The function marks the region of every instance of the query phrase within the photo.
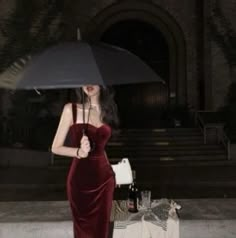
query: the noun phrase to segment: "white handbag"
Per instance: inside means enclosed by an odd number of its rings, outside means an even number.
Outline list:
[[[131,184],[133,181],[133,179],[131,167],[128,158],[123,158],[121,161],[114,165],[111,165],[113,170],[115,174],[115,178],[117,186],[118,185],[122,185]]]

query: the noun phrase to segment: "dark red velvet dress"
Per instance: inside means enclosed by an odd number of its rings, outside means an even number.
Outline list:
[[[70,168],[67,180],[67,194],[70,204],[72,212],[74,228],[74,238],[108,238],[110,215],[115,185],[115,180],[114,173],[109,162],[105,156],[104,151],[105,146],[111,134],[111,128],[105,124],[98,128],[92,125],[88,124],[87,131],[87,135],[95,144],[94,150],[90,152],[88,158],[82,159],[74,158]],[[79,123],[75,123],[71,127],[71,134],[73,146],[79,147],[82,134],[82,130],[85,124]],[[76,120],[74,115],[74,123]]]

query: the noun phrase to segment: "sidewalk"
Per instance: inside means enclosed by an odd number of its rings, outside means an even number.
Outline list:
[[[71,216],[68,201],[54,201],[48,202],[39,201],[37,202],[0,202],[0,234],[5,234],[4,238],[14,238],[16,233],[18,238],[30,238],[34,237],[45,238],[61,237],[72,238],[72,227]],[[180,221],[180,238],[197,238],[201,237],[208,238],[220,238],[224,237],[231,238],[236,238],[236,199],[176,199],[175,201],[183,208],[179,211]]]

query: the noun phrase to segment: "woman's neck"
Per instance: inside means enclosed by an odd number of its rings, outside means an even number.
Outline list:
[[[94,97],[90,97],[90,101],[91,105],[99,105],[99,100],[98,96],[92,96]]]
[[[99,97],[97,97],[93,96],[95,97],[90,97],[88,101],[86,103],[86,108],[96,108],[97,111],[100,111],[100,104],[98,98]]]

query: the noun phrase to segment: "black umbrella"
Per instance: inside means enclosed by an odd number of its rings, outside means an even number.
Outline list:
[[[89,84],[100,85],[110,85],[125,84],[163,81],[153,70],[138,57],[126,50],[102,43],[91,44],[81,41],[76,42],[66,43],[51,47],[45,50],[41,53],[32,57],[24,58],[21,59],[16,62],[0,75],[0,87],[12,89],[48,89],[71,88],[75,88],[80,86]]]
[[[76,42],[66,43],[51,47],[45,50],[41,53],[32,57],[22,58],[14,63],[0,75],[0,87],[11,89],[44,89],[77,88],[81,86],[90,84],[95,85],[114,85],[153,82],[164,82],[153,70],[138,57],[126,50],[102,43],[91,44],[81,41]],[[84,109],[83,111],[83,121],[84,119]]]

